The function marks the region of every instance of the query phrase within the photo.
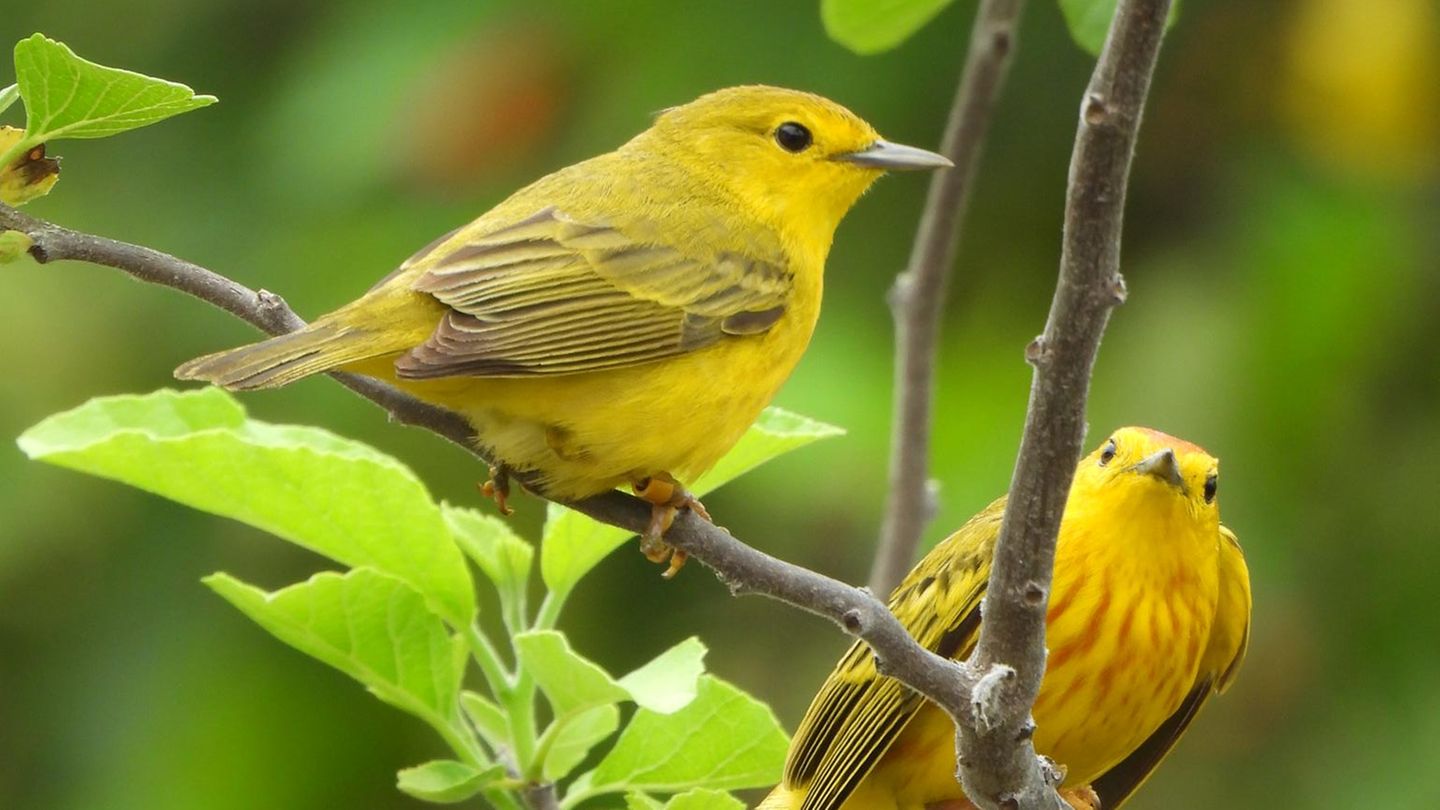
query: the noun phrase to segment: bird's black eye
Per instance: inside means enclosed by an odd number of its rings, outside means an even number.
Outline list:
[[[1204,484],[1203,495],[1206,503],[1212,503],[1216,496],[1218,485],[1218,473],[1211,472],[1207,477]]]
[[[808,128],[796,122],[787,122],[781,124],[775,131],[776,142],[784,149],[793,153],[799,153],[811,145],[813,138]]]
[[[1106,444],[1100,456],[1099,461],[1100,466],[1105,466],[1113,460],[1117,452],[1117,446],[1115,441],[1112,437]]]

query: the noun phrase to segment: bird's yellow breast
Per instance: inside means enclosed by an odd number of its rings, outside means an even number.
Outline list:
[[[1215,616],[1218,599],[1218,536],[1206,537],[1192,522],[1168,519],[1154,511],[1142,511],[1138,520],[1107,528],[1103,535],[1076,531],[1057,547],[1055,577],[1047,624],[1048,667],[1033,712],[1037,726],[1035,748],[1068,767],[1067,784],[1087,784],[1128,755],[1179,707],[1195,681]]]
[[[1036,750],[1066,767],[1066,786],[1088,784],[1129,754],[1179,707],[1195,680],[1214,619],[1219,595],[1217,538],[1183,514],[1184,504],[1130,508],[1117,503],[1087,504],[1071,498],[1058,543],[1047,623],[1048,665],[1034,709]],[[847,810],[912,810],[960,796],[954,776],[954,724],[944,712],[927,702],[843,806]],[[1114,514],[1135,515],[1133,521],[1115,522]]]

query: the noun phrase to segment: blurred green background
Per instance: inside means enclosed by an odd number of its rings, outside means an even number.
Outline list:
[[[1222,512],[1248,550],[1256,601],[1250,658],[1235,689],[1210,707],[1134,808],[1440,807],[1440,599],[1440,34],[1434,0],[1188,0],[1162,56],[1132,181],[1124,258],[1131,299],[1114,317],[1094,378],[1090,445],[1118,424],[1148,424],[1200,442],[1223,459]],[[157,247],[283,295],[309,317],[354,297],[420,244],[479,213],[531,178],[623,142],[661,108],[725,85],[758,81],[815,90],[849,105],[899,142],[935,144],[961,61],[973,4],[959,1],[897,52],[861,58],[826,40],[814,3],[535,2],[339,3],[49,0],[0,12],[0,44],[43,30],[94,60],[186,82],[221,104],[112,141],[62,143],[64,181],[30,212],[77,228]],[[8,440],[45,416],[96,395],[163,388],[180,360],[251,339],[252,331],[216,310],[89,265],[16,263],[0,271],[0,808],[417,808],[393,788],[394,770],[444,753],[428,731],[324,667],[275,642],[196,582],[218,568],[274,588],[303,577],[324,563],[268,537],[114,484],[26,461]],[[934,462],[944,506],[926,541],[933,542],[1006,487],[1030,378],[1020,352],[1042,325],[1054,282],[1067,162],[1090,59],[1070,42],[1053,0],[1029,2],[1016,61],[988,147],[946,312]],[[725,526],[757,546],[854,582],[866,578],[881,507],[890,402],[891,329],[883,294],[904,261],[925,190],[923,177],[883,180],[841,226],[829,266],[825,308],[812,348],[777,403],[848,428],[849,435],[791,455],[706,501]],[[669,584],[627,546],[582,585],[565,623],[579,650],[620,672],[693,632],[708,641],[712,669],[770,701],[790,729],[847,640],[826,623],[761,599],[735,600],[699,566]],[[473,504],[476,461],[430,436],[388,425],[376,410],[322,379],[244,400],[263,419],[320,424],[373,443],[412,464],[440,497]],[[543,506],[521,498],[516,524],[533,535]]]

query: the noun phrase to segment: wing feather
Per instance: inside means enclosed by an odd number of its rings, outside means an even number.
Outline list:
[[[801,810],[836,810],[879,761],[925,701],[894,679],[878,674],[869,646],[857,641],[844,656],[817,695],[795,735],[785,769],[785,787],[805,792]],[[967,655],[975,642],[980,616],[978,608],[988,577],[993,547],[1003,513],[1004,499],[997,500],[930,552],[890,597],[889,607],[919,643],[938,654],[959,658]]]
[[[754,256],[733,251],[691,256],[673,247],[633,239],[621,228],[573,219],[551,206],[517,222],[463,240],[447,242],[421,258],[429,265],[410,286],[450,307],[428,340],[396,360],[396,369],[403,378],[426,378],[455,375],[518,376],[565,374],[634,365],[703,348],[727,337],[760,334],[771,328],[783,314],[793,280],[781,255]]]

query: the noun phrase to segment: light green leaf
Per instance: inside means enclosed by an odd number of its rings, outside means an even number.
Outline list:
[[[689,704],[696,695],[698,679],[704,671],[703,659],[707,652],[705,645],[696,637],[689,637],[641,667],[619,679],[618,684],[628,692],[639,706],[663,714],[670,714]]]
[[[18,84],[13,84],[0,91],[0,112],[2,112],[14,104],[19,98],[19,91]]]
[[[712,469],[690,485],[690,490],[698,495],[706,494],[771,460],[819,440],[844,435],[844,429],[776,407],[768,407],[742,438]]]
[[[270,593],[221,572],[204,578],[205,584],[282,641],[357,679],[380,700],[418,717],[438,730],[453,728],[458,719],[457,698],[466,658],[463,640],[448,633],[442,621],[428,609],[422,596],[402,580],[371,568],[357,568],[344,575],[333,572],[319,573],[305,582]]]
[[[628,699],[630,695],[599,666],[573,651],[563,633],[551,630],[542,630],[518,634],[513,639],[521,667],[533,676],[551,704],[557,718]]]
[[[583,576],[601,560],[628,538],[636,536],[633,532],[596,521],[584,515],[551,502],[547,504],[547,517],[542,531],[541,550],[541,576],[549,590],[564,597]]]
[[[25,255],[33,244],[33,240],[26,234],[19,231],[7,230],[0,233],[0,264],[10,263]]]
[[[874,54],[897,46],[931,20],[954,0],[821,0],[821,18],[827,32],[831,38],[859,54]]]
[[[397,576],[427,596],[447,620],[459,627],[474,617],[475,599],[469,571],[437,507],[420,481],[402,463],[367,446],[316,428],[276,425],[249,419],[234,398],[216,388],[188,392],[160,391],[148,395],[98,398],[70,411],[54,415],[24,433],[17,442],[29,457],[117,480],[204,511],[239,520],[351,566],[369,566]]]
[[[464,690],[460,697],[462,707],[480,734],[492,748],[511,747],[508,720],[502,710],[492,701],[473,691]]]
[[[1058,0],[1073,40],[1082,48],[1093,55],[1099,55],[1109,30],[1117,5],[1117,0]],[[1176,21],[1181,3],[1180,0],[1175,0],[1170,9],[1166,23],[1167,30]]]
[[[502,519],[467,508],[442,504],[442,515],[456,542],[494,584],[499,592],[503,603],[515,608],[522,616],[534,548],[516,534]]]
[[[35,143],[63,138],[96,138],[108,136],[154,123],[169,117],[215,103],[216,97],[196,94],[187,86],[124,70],[101,66],[80,58],[66,46],[38,33],[17,43],[14,53],[15,71],[19,91],[27,110],[26,137]]]
[[[461,762],[450,760],[434,760],[421,765],[399,771],[397,775],[397,786],[399,790],[421,800],[437,803],[456,803],[469,798],[504,776],[503,766],[493,765],[482,770]]]
[[[695,789],[673,796],[664,806],[664,810],[744,810],[744,804],[726,792],[709,789]]]
[[[551,504],[548,509],[541,547],[541,572],[546,585],[557,594],[566,595],[584,574],[634,533],[604,524],[568,509]],[[844,434],[842,429],[771,406],[766,409],[733,449],[709,472],[686,487],[694,494],[702,496],[767,461],[822,438]]]
[[[647,794],[637,791],[628,791],[625,796],[627,810],[662,810],[663,807],[661,803]]]
[[[570,718],[557,720],[558,726],[543,762],[543,775],[545,779],[554,782],[566,776],[583,761],[593,747],[610,736],[619,728],[620,711],[613,705],[603,705],[577,714]]]
[[[733,686],[708,675],[701,678],[697,698],[682,710],[666,716],[641,708],[595,770],[579,778],[589,795],[630,790],[670,793],[698,788],[735,789],[773,785],[780,777],[788,741],[770,709]]]

